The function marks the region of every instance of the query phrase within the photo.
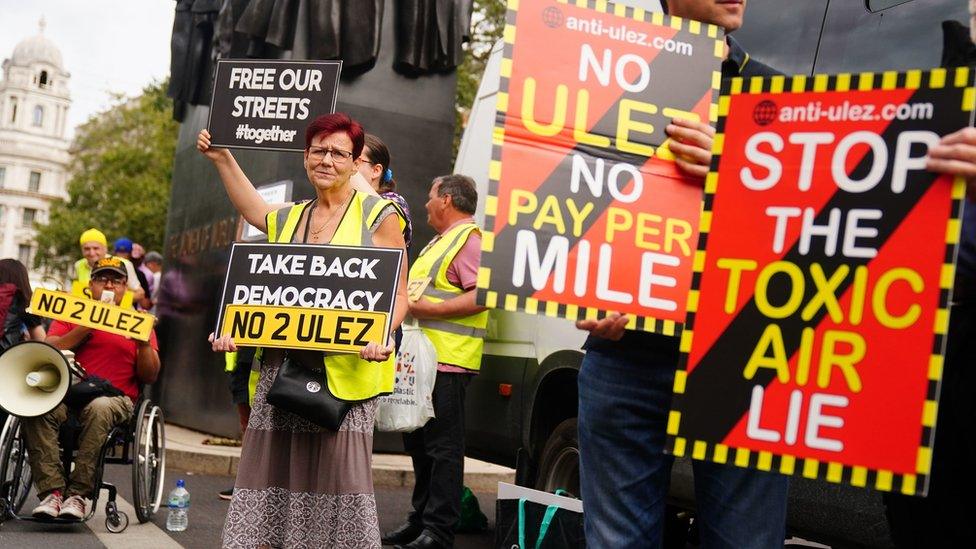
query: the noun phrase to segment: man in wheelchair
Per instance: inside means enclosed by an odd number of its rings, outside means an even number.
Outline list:
[[[35,517],[85,518],[95,489],[96,468],[100,451],[113,427],[131,419],[140,383],[149,384],[156,380],[160,367],[156,337],[152,332],[149,342],[136,341],[119,335],[54,320],[45,341],[59,349],[74,351],[76,359],[85,369],[90,379],[94,376],[104,379],[110,384],[101,396],[96,397],[76,412],[82,427],[73,469],[66,479],[59,453],[59,428],[68,419],[69,407],[64,403],[43,416],[22,419],[22,431],[41,504],[32,511]],[[93,299],[119,304],[126,289],[127,271],[121,260],[114,257],[107,257],[97,261],[92,270],[89,285]]]

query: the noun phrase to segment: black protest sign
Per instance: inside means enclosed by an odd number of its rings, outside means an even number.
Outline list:
[[[357,352],[371,342],[386,344],[394,307],[403,251],[399,249],[349,246],[235,243],[232,248],[215,331],[218,336],[231,335],[237,345],[351,352]]]
[[[304,131],[309,122],[318,116],[334,112],[338,89],[341,61],[299,61],[225,60],[218,60],[208,126],[213,146],[222,147],[288,151],[300,151],[304,149]]]

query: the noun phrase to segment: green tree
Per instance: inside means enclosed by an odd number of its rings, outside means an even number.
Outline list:
[[[72,148],[72,161],[66,199],[53,203],[47,224],[38,226],[35,266],[52,273],[66,273],[69,265],[80,257],[78,237],[87,228],[96,227],[111,240],[125,235],[148,249],[161,249],[164,241],[165,225],[170,196],[172,170],[178,127],[172,116],[172,103],[165,93],[168,83],[164,81],[149,84],[139,96],[130,99],[118,94],[109,109],[92,117],[77,129]]]
[[[493,45],[501,38],[505,23],[506,5],[505,0],[474,0],[473,8],[471,41],[465,44],[466,54],[457,71],[456,118],[454,145],[454,155],[456,155],[464,129],[488,59]]]

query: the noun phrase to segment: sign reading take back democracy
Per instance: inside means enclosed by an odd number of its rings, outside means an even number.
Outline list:
[[[215,331],[218,337],[231,334],[237,345],[349,352],[357,352],[371,342],[386,344],[389,333],[403,251],[399,249],[345,246],[235,243],[232,248]]]
[[[696,280],[688,299],[688,318],[681,342],[682,360],[674,382],[674,403],[668,425],[668,450],[674,454],[887,491],[922,495],[927,492],[939,391],[964,187],[962,181],[924,171],[927,151],[945,135],[971,124],[975,100],[971,71],[965,68],[946,70],[762,78],[731,80],[723,90],[711,175],[707,179]]]
[[[38,288],[33,291],[30,306],[30,313],[40,316],[91,328],[142,341],[149,341],[154,323],[154,317],[148,313],[140,312],[130,308],[96,301],[88,297],[83,297],[43,288]]]
[[[217,65],[208,128],[213,146],[267,150],[292,151],[304,151],[304,132],[307,125],[318,116],[334,112],[338,90],[341,61],[284,61],[219,59]]]
[[[487,306],[575,319],[602,317],[610,310],[630,314],[630,328],[672,334],[684,318],[684,307],[691,279],[701,203],[701,182],[680,172],[668,146],[667,126],[674,117],[707,122],[717,119],[715,100],[720,83],[720,66],[725,46],[721,30],[714,26],[602,1],[509,0],[490,169],[478,302]]]

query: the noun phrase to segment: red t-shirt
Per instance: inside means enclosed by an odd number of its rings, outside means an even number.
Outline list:
[[[121,390],[135,402],[139,393],[136,371],[137,341],[99,330],[91,330],[91,336],[76,351],[75,357],[88,374],[98,376],[107,380],[114,386]],[[76,327],[72,324],[56,320],[51,325],[47,333],[50,336],[63,336]],[[150,338],[150,344],[154,350],[159,351],[154,329]]]

